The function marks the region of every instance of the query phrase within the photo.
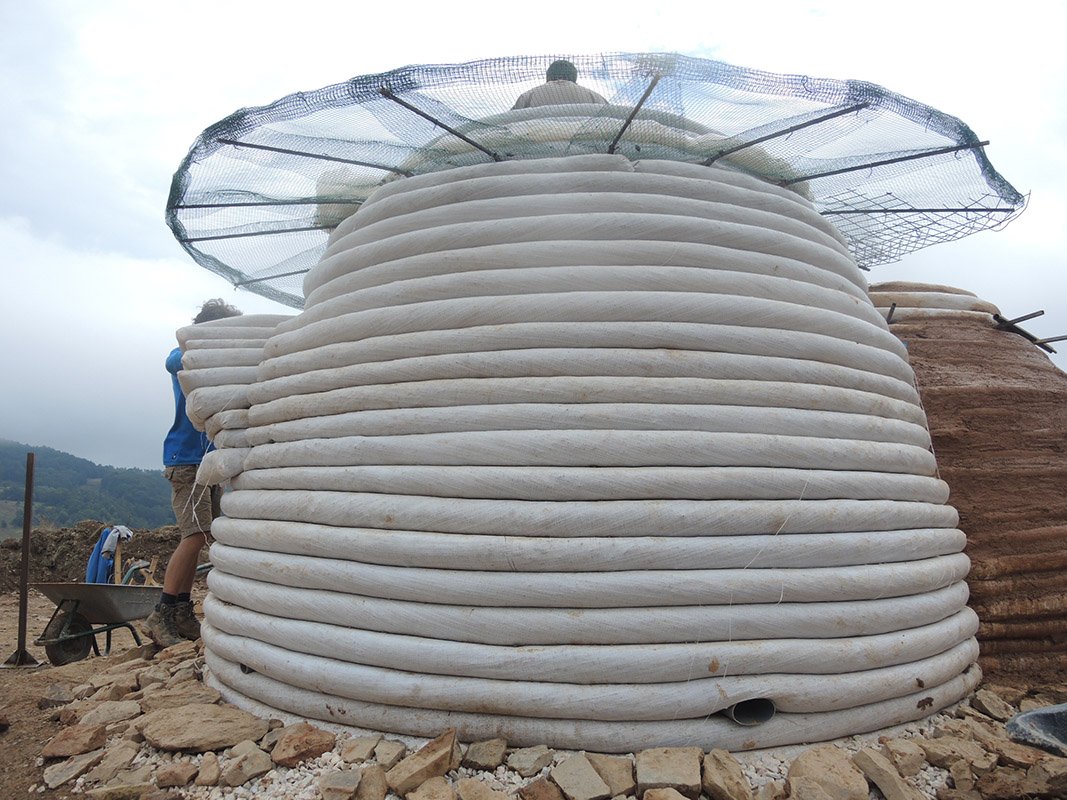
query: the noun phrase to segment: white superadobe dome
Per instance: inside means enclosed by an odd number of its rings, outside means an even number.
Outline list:
[[[965,539],[937,470],[905,350],[866,295],[866,282],[835,229],[795,193],[737,171],[615,155],[586,155],[462,166],[387,183],[334,231],[324,256],[305,278],[306,308],[265,332],[238,318],[184,330],[190,415],[226,445],[204,461],[205,480],[233,477],[214,536],[204,635],[212,682],[238,706],[426,737],[453,725],[465,741],[504,736],[511,742],[615,752],[682,744],[744,749],[837,737],[918,718],[962,698],[978,683],[976,617],[967,607]],[[210,351],[216,366],[196,369],[197,353]],[[245,365],[225,366],[226,352],[244,352]]]
[[[778,75],[670,53],[573,56],[571,77],[548,76],[546,57],[398,68],[244,110],[204,130],[173,179],[167,222],[196,262],[235,283],[299,309],[294,317],[237,318],[180,330],[189,414],[218,445],[202,464],[201,483],[232,481],[214,532],[204,635],[211,681],[230,702],[261,712],[426,737],[455,726],[459,737],[617,753],[673,744],[737,750],[827,739],[917,719],[961,699],[978,683],[976,616],[967,606],[965,539],[937,469],[906,350],[868,296],[862,270],[926,246],[1006,223],[1021,211],[1025,199],[992,168],[977,135],[955,118],[869,83]],[[923,314],[899,297],[900,314]],[[576,86],[537,87],[578,76]]]

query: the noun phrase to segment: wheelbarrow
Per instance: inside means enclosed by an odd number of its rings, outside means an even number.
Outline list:
[[[85,659],[91,651],[97,655],[101,655],[95,636],[102,633],[106,636],[104,655],[110,654],[112,631],[121,628],[129,629],[138,647],[143,642],[131,622],[147,617],[159,601],[162,588],[158,586],[140,585],[66,582],[62,583],[36,583],[31,585],[57,605],[42,635],[33,643],[44,648],[50,663],[59,666]]]

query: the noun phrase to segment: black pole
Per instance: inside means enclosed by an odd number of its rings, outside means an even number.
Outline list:
[[[3,663],[5,667],[36,666],[40,663],[27,651],[26,646],[28,607],[28,593],[30,538],[32,523],[32,504],[34,477],[35,453],[27,453],[25,486],[23,530],[21,558],[19,608],[18,642],[16,651]]]
[[[638,102],[628,116],[623,125],[609,146],[607,153],[614,154],[616,146],[625,132],[632,123],[634,119],[655,88],[659,81],[661,76],[656,75],[644,92]]]
[[[325,226],[308,226],[304,227],[247,232],[245,233],[183,238],[178,240],[183,243],[187,243],[252,237],[321,230],[328,230],[332,228]]]
[[[1013,213],[1017,210],[1013,208],[971,207],[958,207],[956,208],[876,208],[831,210],[821,211],[821,215],[896,214],[967,213]]]
[[[705,166],[709,166],[719,159],[744,149],[766,141],[788,135],[792,133],[844,115],[859,111],[868,107],[870,103],[864,102],[833,111],[827,114],[754,139],[726,149],[721,150],[701,163]]]
[[[1015,325],[1021,322],[1025,321],[1044,315],[1045,311],[1043,310],[1039,310],[1025,315],[1008,320],[1001,324],[1008,325]]]
[[[386,98],[409,110],[458,138],[489,156],[495,161],[499,162],[503,160],[499,155],[450,126],[422,110],[398,97],[387,87],[381,87],[378,92]]]
[[[221,144],[284,154],[300,156],[308,158],[352,165],[396,173],[409,178],[413,173],[402,169],[385,165],[308,152],[238,141],[238,140],[220,138],[215,141]]]
[[[857,171],[919,159],[968,150],[978,149],[989,144],[989,140],[976,143],[936,149],[910,155],[870,162],[856,166],[839,169],[780,181],[778,185],[787,186],[801,182]]]
[[[1049,339],[1041,339],[1017,325],[1016,322],[1042,315],[1045,311],[1039,311],[1011,320],[1007,319],[998,314],[993,314],[993,319],[998,329],[1015,333],[1022,336],[1048,353],[1056,353],[1057,351],[1048,343]],[[1059,340],[1059,337],[1054,337],[1052,341]]]
[[[304,269],[257,278],[237,282],[233,284],[234,288],[238,288],[244,286],[265,281],[305,274],[310,271],[310,267]]]
[[[196,209],[254,207],[272,207],[314,205],[361,205],[363,200],[339,199],[330,199],[328,202],[319,198],[298,200],[253,202],[241,203],[214,203],[180,204],[168,207],[175,210]]]

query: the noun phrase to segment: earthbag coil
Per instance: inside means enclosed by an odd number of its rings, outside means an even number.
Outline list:
[[[187,386],[241,385],[247,405],[235,458],[220,447],[215,476],[233,477],[214,534],[204,637],[212,681],[229,700],[254,710],[423,737],[453,725],[465,741],[504,736],[509,742],[614,752],[680,744],[745,749],[832,738],[916,719],[960,699],[978,683],[976,617],[967,607],[965,540],[937,469],[905,350],[866,295],[866,283],[835,230],[800,196],[737,171],[602,155],[462,167],[388,183],[335,229],[323,259],[305,278],[306,309],[271,329],[251,379],[245,362],[189,370]],[[779,713],[750,728],[719,713],[750,701],[770,701]]]

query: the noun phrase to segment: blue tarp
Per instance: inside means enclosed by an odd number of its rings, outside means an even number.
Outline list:
[[[111,532],[110,527],[105,527],[101,532],[88,561],[85,578],[85,583],[109,583],[113,581],[114,553],[107,553],[103,552],[104,545]]]

